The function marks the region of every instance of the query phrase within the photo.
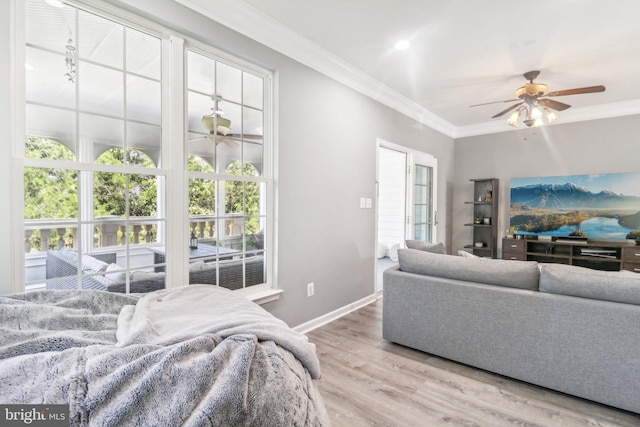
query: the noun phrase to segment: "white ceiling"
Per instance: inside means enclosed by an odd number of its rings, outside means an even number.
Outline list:
[[[604,84],[606,92],[553,98],[573,106],[559,114],[558,124],[596,118],[640,113],[640,24],[640,0],[539,0],[534,2],[497,0],[175,0],[213,19],[323,72],[453,137],[510,130],[505,117],[494,119],[489,118],[511,104],[499,104],[470,108],[469,105],[515,98],[514,91],[524,83],[523,72],[540,69],[541,75],[535,82],[546,83],[551,91]],[[394,44],[401,39],[408,39],[412,46],[406,51],[394,50]]]

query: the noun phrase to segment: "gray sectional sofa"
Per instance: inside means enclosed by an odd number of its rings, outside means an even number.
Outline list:
[[[532,262],[466,258],[458,256],[438,254],[412,249],[401,249],[399,253],[399,265],[383,272],[383,337],[390,341],[442,357],[544,387],[634,412],[640,413],[640,274],[628,272],[604,272],[573,266]]]

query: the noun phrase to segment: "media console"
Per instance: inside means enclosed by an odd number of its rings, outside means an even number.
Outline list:
[[[590,240],[586,241],[557,241],[526,239],[502,238],[502,258],[509,260],[528,260],[549,263],[557,263],[573,265],[595,269],[613,271],[626,270],[640,273],[640,247],[633,243]]]

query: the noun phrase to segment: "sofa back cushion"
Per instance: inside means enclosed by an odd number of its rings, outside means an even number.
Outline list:
[[[531,261],[518,261],[494,259],[471,258],[449,255],[438,254],[412,249],[401,249],[399,253],[399,264],[402,271],[412,273],[500,286],[533,290],[537,290],[540,275],[537,262]]]
[[[446,254],[446,250],[442,242],[436,243],[432,243],[416,240],[406,240],[406,244],[407,248],[420,250],[435,253],[442,254]]]
[[[640,274],[626,271],[602,271],[576,266],[556,264],[541,264],[540,291],[545,292],[601,300],[640,305]]]

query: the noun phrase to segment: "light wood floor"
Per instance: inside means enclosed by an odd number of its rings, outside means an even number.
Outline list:
[[[545,389],[450,361],[388,342],[382,339],[382,299],[308,333],[310,340],[316,344],[323,376],[317,382],[334,427],[349,426],[480,426],[484,427],[513,426],[640,426],[640,415],[627,412]]]

